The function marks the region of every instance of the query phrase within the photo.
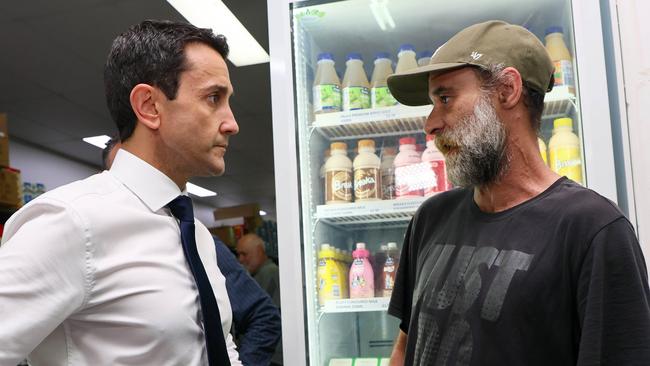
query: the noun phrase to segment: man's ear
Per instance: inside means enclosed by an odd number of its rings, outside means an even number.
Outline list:
[[[523,90],[523,85],[520,73],[514,67],[508,67],[503,70],[503,76],[501,85],[498,86],[498,99],[503,109],[511,109],[517,105],[522,96]]]
[[[156,106],[156,98],[157,91],[153,86],[146,84],[138,84],[131,90],[130,99],[131,106],[138,120],[150,129],[155,130],[159,129],[160,123],[159,112]]]

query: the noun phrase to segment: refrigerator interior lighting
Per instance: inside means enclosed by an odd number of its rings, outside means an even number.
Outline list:
[[[230,50],[228,58],[235,66],[245,66],[269,62],[269,55],[221,0],[167,0],[185,19],[197,27],[206,28],[210,28],[217,34],[222,34],[226,36]]]
[[[264,216],[267,215],[267,212],[263,210],[260,210],[259,213],[260,216]]]
[[[199,197],[205,197],[216,196],[217,194],[216,192],[209,190],[189,182],[185,185],[189,194],[190,193]]]
[[[387,7],[388,0],[373,0],[369,5],[374,18],[377,23],[383,32],[388,29],[386,28],[395,29],[395,23]]]
[[[82,139],[85,142],[95,146],[101,149],[103,149],[106,147],[106,143],[111,139],[109,136],[105,135],[100,135],[98,136],[86,137]]]

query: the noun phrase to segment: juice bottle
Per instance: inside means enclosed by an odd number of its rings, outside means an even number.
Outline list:
[[[353,252],[353,260],[349,274],[349,284],[350,298],[370,298],[374,297],[374,274],[369,259],[369,252],[366,248],[365,243],[357,243],[356,248]]]
[[[380,158],[375,153],[375,141],[368,139],[358,140],[358,149],[359,153],[355,158],[353,163],[354,171],[354,189],[355,201],[360,201],[381,200]]]
[[[556,26],[546,28],[545,46],[555,66],[554,77],[554,86],[568,86],[572,87],[574,84],[574,78],[572,57],[563,39],[563,31],[562,27]]]
[[[363,67],[363,62],[360,54],[356,53],[350,53],[347,58],[346,65],[346,69],[343,81],[343,107],[344,111],[370,108],[370,85]]]
[[[389,91],[386,80],[388,76],[393,73],[392,62],[389,57],[389,53],[381,52],[376,55],[374,63],[374,68],[371,79],[371,107],[374,108],[392,106],[397,104],[396,100]]]
[[[425,51],[418,52],[416,56],[418,66],[424,66],[429,64],[430,63],[430,59],[432,56],[433,52],[429,50],[425,50]]]
[[[427,172],[424,184],[424,196],[431,196],[436,193],[445,191],[451,188],[447,179],[447,175],[444,155],[438,150],[435,144],[435,135],[427,135],[426,140],[426,149],[423,153],[421,158],[423,163],[426,163]]]
[[[381,282],[381,297],[390,297],[394,288],[398,264],[398,253],[397,244],[394,242],[389,242],[387,245],[386,258],[382,267]]]
[[[416,151],[415,138],[411,137],[404,137],[399,139],[399,152],[396,156],[394,161],[395,173],[396,198],[402,198],[419,197],[423,195],[421,184],[421,167],[419,166],[421,162],[420,154]]]
[[[375,289],[375,297],[381,297],[382,295],[381,283],[381,278],[388,248],[386,244],[381,244],[379,250],[373,256],[372,266],[374,274],[374,283],[376,284]]]
[[[353,181],[352,178],[352,162],[347,156],[347,145],[342,142],[335,142],[330,145],[331,155],[325,164],[325,204],[345,203],[352,202]]]
[[[316,76],[314,81],[313,90],[313,99],[314,113],[320,113],[337,112],[341,110],[341,86],[339,78],[335,70],[333,56],[329,53],[322,53],[318,55]]]
[[[329,244],[325,243],[321,245],[318,255],[318,268],[317,272],[318,290],[318,296],[320,305],[324,305],[326,300],[340,299],[344,297],[340,286],[341,280],[341,271],[335,260],[335,252]]]
[[[538,143],[541,156],[545,164],[548,165],[547,154],[547,149],[546,145],[542,139],[538,137]]]
[[[554,125],[553,134],[549,142],[549,163],[552,170],[559,174],[567,177],[582,185],[582,164],[580,142],[579,137],[572,131],[572,118],[559,118],[554,120],[553,125]]]
[[[416,58],[415,48],[410,44],[404,44],[400,46],[398,54],[398,61],[396,67],[395,73],[399,73],[418,67],[418,64]]]
[[[380,168],[381,172],[382,194],[382,199],[386,200],[395,199],[395,180],[394,169],[395,149],[391,147],[384,147],[383,149]]]

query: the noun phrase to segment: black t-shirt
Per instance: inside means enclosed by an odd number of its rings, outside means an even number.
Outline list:
[[[457,189],[435,196],[424,203],[413,218],[406,234],[389,313],[401,319],[400,328],[408,334],[405,365],[557,366],[562,365],[650,365],[650,297],[646,265],[632,226],[614,204],[596,193],[580,186],[565,178],[561,178],[541,194],[517,206],[499,213],[483,213],[474,203],[472,189]]]

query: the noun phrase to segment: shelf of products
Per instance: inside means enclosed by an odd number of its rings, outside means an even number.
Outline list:
[[[321,135],[330,140],[335,139],[351,139],[412,134],[421,133],[427,117],[431,111],[432,106],[428,105],[416,107],[398,106],[372,109],[364,109],[349,111],[319,114],[315,115],[315,120],[312,125]],[[544,120],[570,115],[575,107],[576,97],[572,90],[566,86],[558,86],[545,95],[545,107],[543,115]]]
[[[351,225],[370,224],[377,223],[383,226],[390,225],[391,223],[403,225],[410,219],[417,209],[428,197],[416,197],[416,198],[370,201],[317,206],[315,218],[324,222],[335,225]]]
[[[388,308],[390,297],[376,297],[374,298],[348,299],[332,300],[326,301],[324,306],[319,309],[323,313],[340,313],[363,312],[386,311]]]

